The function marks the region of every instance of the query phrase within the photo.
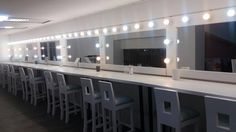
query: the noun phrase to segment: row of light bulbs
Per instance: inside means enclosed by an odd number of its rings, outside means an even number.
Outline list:
[[[16,44],[22,44],[36,42],[45,41],[58,40],[64,38],[64,39],[82,37],[89,37],[93,35],[97,36],[101,34],[105,34],[105,35],[111,32],[112,33],[117,33],[120,29],[117,27],[119,26],[113,26],[115,27],[99,29],[84,31],[71,33],[59,35],[43,37],[34,39],[20,41],[14,42],[9,43],[9,45]],[[236,15],[236,11],[233,9],[229,9],[226,14],[229,17],[233,17]],[[187,23],[190,21],[190,17],[187,15],[183,15],[185,16],[182,16],[181,20],[183,23]],[[211,18],[211,14],[209,13],[205,13],[202,15],[202,19],[207,21],[208,20]],[[131,26],[127,25],[123,25],[121,28],[122,30],[120,31],[126,32],[130,30]],[[140,30],[142,26],[140,23],[136,23],[133,25],[133,29],[136,30]],[[147,26],[151,29],[155,27],[155,22],[153,21],[149,21],[148,23],[147,21]],[[163,20],[163,24],[166,26],[170,25],[171,22],[170,19],[167,18]]]

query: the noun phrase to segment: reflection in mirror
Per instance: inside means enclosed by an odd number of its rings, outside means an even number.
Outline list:
[[[155,30],[151,31],[147,31],[131,33],[113,35],[109,36],[106,36],[106,64],[125,65],[143,66],[146,67],[154,67],[165,68],[166,66],[164,62],[164,60],[166,57],[166,48],[163,42],[165,40],[166,36],[166,31],[164,30]]]
[[[178,55],[180,59],[178,66],[180,68],[188,68],[194,70],[216,71],[221,72],[235,72],[236,65],[235,61],[236,57],[236,22],[229,22],[225,23],[220,23],[216,24],[204,25],[185,27],[178,28],[178,35],[180,42],[178,46]]]
[[[24,51],[25,51],[25,61],[29,61],[38,60],[39,56],[38,49],[38,47],[37,43],[29,43],[31,44],[26,44]]]
[[[67,47],[68,61],[73,62],[75,62],[75,60],[78,60],[83,63],[97,63],[100,61],[96,59],[99,58],[100,50],[99,38],[97,37],[91,37],[87,38],[83,38],[71,39],[67,40]]]
[[[40,43],[41,53],[41,59],[44,60],[47,58],[49,59],[47,60],[56,61],[60,61],[62,58],[60,54],[61,45],[60,47],[59,42],[60,41],[51,41],[49,42],[42,42]]]

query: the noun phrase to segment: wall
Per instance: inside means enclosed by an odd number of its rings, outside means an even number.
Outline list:
[[[8,58],[8,53],[9,55],[8,50],[7,44],[8,42],[8,38],[9,40],[8,36],[0,35],[0,60],[2,61],[3,60],[7,60]]]

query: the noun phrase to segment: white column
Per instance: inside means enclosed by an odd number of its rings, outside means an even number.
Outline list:
[[[166,57],[170,59],[170,63],[166,65],[167,73],[167,75],[172,75],[172,70],[177,68],[177,28],[175,26],[171,25],[169,26],[168,26],[166,31],[167,35],[166,37],[171,41],[169,45],[166,46]]]
[[[62,58],[61,63],[64,64],[67,62],[68,62],[68,58],[67,47],[67,40],[65,39],[60,39],[59,42],[61,46],[61,50],[60,51]]]

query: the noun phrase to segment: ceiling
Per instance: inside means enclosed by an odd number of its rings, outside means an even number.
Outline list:
[[[30,29],[44,25],[46,25],[42,23],[49,20],[47,24],[52,23],[63,21],[77,17],[82,16],[89,14],[95,13],[101,11],[110,9],[129,4],[135,2],[140,1],[142,0],[0,0],[0,15],[8,15],[9,17],[26,18],[33,19],[33,21],[25,22],[0,22],[0,27],[11,26],[13,26],[17,28],[18,29],[2,29],[0,28],[0,33],[3,34],[7,34],[17,32],[20,30]],[[39,20],[36,23],[35,20]]]

